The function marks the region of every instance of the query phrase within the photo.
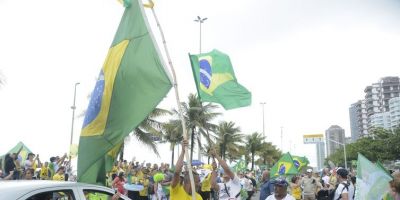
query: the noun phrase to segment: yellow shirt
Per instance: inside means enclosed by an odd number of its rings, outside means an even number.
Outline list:
[[[170,196],[170,200],[192,200],[192,196],[188,194],[187,194],[182,185],[179,184],[174,187],[175,188],[171,187]],[[201,196],[197,193],[196,194],[196,200],[203,200]]]
[[[300,186],[296,186],[298,187],[293,187],[291,191],[292,192],[292,196],[297,200],[301,199],[301,191],[302,193]]]
[[[143,180],[141,180],[142,184],[143,184],[144,188],[143,190],[139,191],[139,195],[142,196],[148,196],[148,192],[149,180],[147,179]]]
[[[63,174],[61,175],[57,173],[53,176],[53,180],[60,181],[64,181],[64,179],[65,179]]]
[[[41,169],[40,174],[40,178],[43,179],[47,180],[49,175],[49,171],[48,167],[42,166]]]
[[[211,191],[211,173],[209,173],[203,181],[201,186],[201,190],[202,192]]]

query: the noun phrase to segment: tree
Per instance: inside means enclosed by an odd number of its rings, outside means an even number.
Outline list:
[[[171,161],[171,166],[174,166],[174,152],[175,146],[183,140],[183,133],[182,129],[181,122],[180,120],[170,120],[169,122],[162,125],[163,133],[163,142],[169,142],[170,144],[170,148],[172,152]]]
[[[260,164],[267,165],[270,167],[274,165],[279,159],[282,155],[282,152],[276,148],[277,147],[270,142],[263,142],[261,151],[257,152],[257,154],[260,158],[255,162],[260,165],[262,165]]]
[[[240,128],[236,126],[234,122],[228,122],[224,121],[219,123],[219,125],[216,130],[217,138],[217,142],[219,146],[221,155],[221,158],[225,159],[226,157],[226,153],[229,152],[236,153],[234,152],[239,152],[239,146],[241,142],[242,144],[242,139],[243,135],[241,134],[240,133]]]
[[[263,148],[263,141],[266,138],[259,133],[255,132],[254,133],[245,137],[245,143],[247,148],[246,148],[249,154],[250,152],[251,156],[251,169],[253,172],[254,168],[254,158],[257,152],[261,151]]]
[[[182,101],[181,105],[183,110],[183,115],[185,119],[187,127],[191,132],[190,158],[192,161],[193,155],[193,151],[195,142],[194,142],[197,137],[197,142],[199,146],[199,150],[201,150],[201,145],[200,134],[204,136],[210,144],[211,138],[211,134],[210,134],[212,130],[216,129],[217,126],[210,122],[221,114],[213,111],[218,108],[218,106],[210,103],[204,104],[199,100],[198,96],[194,94],[190,94],[188,98],[188,103]],[[173,111],[178,114],[177,110]],[[197,129],[197,134],[196,132]]]
[[[400,129],[396,129],[392,131],[381,128],[375,128],[370,131],[368,137],[361,138],[355,142],[350,144],[346,144],[346,151],[347,161],[357,160],[358,156],[358,152],[362,154],[366,157],[373,162],[378,161],[390,161],[398,159],[400,154],[400,148],[398,144],[400,143]],[[335,163],[344,166],[344,149],[342,148],[337,151],[329,156],[326,160],[330,160]]]
[[[132,137],[136,137],[138,141],[147,146],[158,156],[159,156],[158,150],[156,144],[156,140],[162,137],[162,133],[161,131],[163,123],[156,120],[156,118],[170,114],[172,113],[167,110],[162,109],[158,108],[155,108],[127,137],[125,141],[129,141],[131,136]],[[124,144],[123,144],[120,151],[120,160],[123,160]]]

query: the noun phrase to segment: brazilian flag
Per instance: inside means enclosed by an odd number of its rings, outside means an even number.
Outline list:
[[[309,164],[309,160],[306,157],[296,156],[293,155],[292,158],[296,168],[299,170],[297,171],[300,171]]]
[[[208,53],[193,55],[189,55],[195,82],[199,96],[202,101],[220,103],[226,110],[241,107],[249,106],[251,103],[251,92],[237,82],[229,56],[215,49]]]
[[[270,171],[271,177],[287,176],[290,176],[298,174],[299,172],[295,166],[292,158],[289,152],[282,155],[282,156],[275,165],[271,168],[271,173]]]
[[[131,0],[130,5],[126,8],[113,41],[101,70],[90,100],[81,131],[78,154],[78,181],[81,182],[104,185],[106,181],[105,175],[107,171],[111,170],[112,163],[119,152],[124,139],[132,130],[138,126],[159,103],[166,95],[172,86],[171,80],[148,24],[142,4],[136,0]]]

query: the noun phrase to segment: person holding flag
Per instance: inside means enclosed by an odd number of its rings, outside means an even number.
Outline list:
[[[170,198],[170,200],[192,200],[192,195],[191,197],[192,192],[191,185],[189,177],[189,173],[193,172],[193,174],[196,190],[200,188],[200,180],[199,175],[193,170],[189,170],[191,169],[186,170],[183,175],[183,181],[181,184],[181,175],[183,164],[183,162],[186,149],[187,151],[188,142],[187,140],[183,140],[182,145],[182,150],[180,155],[176,163],[174,176],[171,183]],[[203,200],[202,196],[196,192],[195,197],[196,195],[196,200]]]
[[[219,199],[222,200],[241,200],[240,192],[241,190],[241,186],[239,178],[233,173],[225,161],[220,157],[218,155],[215,150],[214,148],[211,152],[212,157],[216,159],[222,167],[224,171],[223,178],[223,183],[216,183],[217,171],[213,170],[211,179],[212,183],[212,188],[217,191],[219,191]]]

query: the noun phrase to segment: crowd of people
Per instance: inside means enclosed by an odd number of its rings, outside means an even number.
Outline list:
[[[51,157],[49,161],[41,162],[39,155],[35,155],[34,153],[28,153],[26,160],[22,160],[19,154],[22,148],[18,152],[14,153],[7,153],[4,159],[4,163],[0,170],[0,180],[51,180],[64,181],[69,180],[68,177],[69,173],[67,173],[70,168],[69,162],[65,160],[67,155]]]
[[[195,199],[212,200],[249,200],[259,191],[259,200],[324,200],[333,199],[354,200],[356,187],[356,177],[355,171],[342,168],[326,168],[319,172],[315,172],[310,168],[305,168],[304,173],[287,177],[280,176],[272,178],[269,170],[251,172],[247,170],[234,172],[215,150],[211,150],[212,163],[188,169],[184,162],[185,148],[183,148],[174,167],[166,163],[156,164],[134,161],[129,162],[125,160],[116,162],[109,173],[106,185],[115,189],[116,193],[125,195],[134,200],[187,200],[192,199],[192,192],[195,191]],[[49,161],[42,163],[38,155],[29,152],[26,160],[22,161],[17,153],[6,154],[2,170],[0,170],[0,179],[7,180],[31,180],[35,179],[61,181],[77,181],[70,175],[71,169],[65,153],[62,157],[57,156],[51,157]],[[393,172],[393,180],[389,183],[391,190],[384,196],[383,200],[400,200],[400,172]],[[183,144],[186,148],[188,143],[184,140]],[[192,190],[191,175],[194,181]],[[127,185],[132,186],[127,189]]]

